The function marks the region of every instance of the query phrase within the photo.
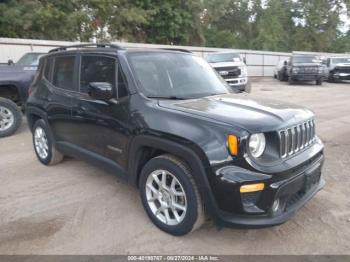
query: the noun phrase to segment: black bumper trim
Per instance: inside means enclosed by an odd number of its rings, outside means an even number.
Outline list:
[[[290,209],[277,216],[265,215],[233,215],[222,211],[219,215],[220,219],[217,223],[223,226],[241,228],[260,228],[272,226],[282,224],[289,220],[295,213],[299,209],[303,206],[319,191],[325,186],[325,181],[322,179],[320,179],[319,183],[311,189]]]

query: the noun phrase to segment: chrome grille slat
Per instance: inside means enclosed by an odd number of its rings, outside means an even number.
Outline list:
[[[283,158],[294,154],[307,147],[313,143],[315,139],[316,134],[315,129],[315,124],[314,120],[309,120],[305,122],[291,127],[283,129],[278,132],[280,145],[280,157]]]

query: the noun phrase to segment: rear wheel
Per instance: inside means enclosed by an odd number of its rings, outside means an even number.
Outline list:
[[[20,126],[22,121],[22,114],[20,110],[16,104],[10,100],[4,98],[0,98],[0,137],[4,137],[9,136],[15,133]]]
[[[33,143],[35,152],[39,161],[45,165],[53,165],[58,163],[62,161],[63,160],[63,156],[55,147],[53,143],[53,140],[50,135],[48,131],[48,129],[44,120],[40,119],[40,120],[36,121],[33,127]]]
[[[162,155],[152,159],[146,164],[141,173],[139,184],[142,202],[148,216],[157,227],[166,232],[173,235],[184,235],[200,227],[204,221],[204,214],[202,202],[196,185],[190,173],[190,170],[184,162],[174,156],[168,155]]]
[[[316,85],[322,85],[323,82],[322,79],[318,79],[317,81],[316,79]]]

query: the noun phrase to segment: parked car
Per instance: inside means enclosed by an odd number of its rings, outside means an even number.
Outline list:
[[[309,55],[293,54],[290,60],[287,64],[287,72],[289,84],[293,84],[294,82],[301,81],[315,81],[317,85],[322,85],[323,80],[325,76],[324,67],[321,60],[318,56],[313,55]]]
[[[81,158],[117,174],[138,187],[145,211],[156,226],[172,235],[183,235],[197,229],[203,222],[206,215],[220,225],[242,227],[264,227],[284,223],[325,185],[320,173],[324,160],[322,143],[315,132],[315,116],[311,111],[301,107],[273,101],[255,100],[230,92],[227,85],[206,61],[188,52],[154,49],[125,49],[114,45],[90,44],[55,49],[41,59],[38,78],[34,81],[27,105],[27,121],[33,136],[34,150],[39,161],[45,165],[60,163],[65,155]]]
[[[39,61],[39,57],[43,55],[43,53],[27,53],[21,57],[15,65],[12,60],[9,60],[7,65],[0,66],[0,137],[3,137],[11,135],[18,129],[22,121],[22,116],[23,106],[25,103],[28,96],[28,88],[33,79],[36,72]]]
[[[343,57],[331,57],[327,58],[326,63],[327,78],[329,81],[346,80],[350,80],[350,56],[345,56]]]
[[[218,52],[214,53],[209,53],[206,58],[209,63],[219,74],[231,87],[233,91],[238,92],[243,92],[241,91],[250,92],[250,87],[248,82],[248,78],[247,69],[246,65],[240,54],[236,52]]]
[[[274,78],[279,80],[282,81],[287,81],[288,79],[287,70],[287,66],[288,60],[280,60],[274,69],[274,75],[273,73]]]

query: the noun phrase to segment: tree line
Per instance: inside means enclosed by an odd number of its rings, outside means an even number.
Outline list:
[[[90,41],[94,38],[101,42],[118,40],[123,41],[164,44],[185,45],[277,51],[291,51],[296,50],[334,52],[350,52],[350,30],[344,23],[350,14],[350,0],[58,0],[1,0],[0,5],[0,37],[79,41]]]

